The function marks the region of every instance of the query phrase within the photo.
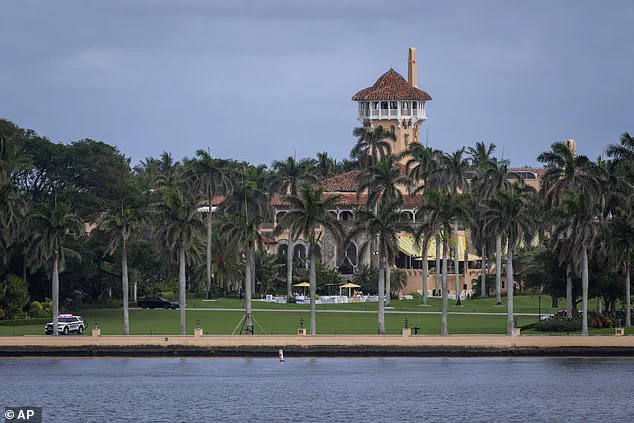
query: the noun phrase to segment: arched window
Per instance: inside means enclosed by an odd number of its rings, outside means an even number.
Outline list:
[[[347,246],[345,250],[343,258],[338,268],[339,272],[343,274],[353,274],[358,263],[358,252],[357,247],[355,243],[351,241]]]
[[[394,136],[395,132],[395,127],[396,126],[392,125],[390,127],[390,131]]]
[[[281,256],[286,256],[288,253],[288,245],[286,244],[279,244],[277,248],[277,254]]]
[[[353,217],[353,213],[351,211],[345,210],[340,213],[340,220],[343,221],[352,221],[354,216]]]
[[[296,244],[293,249],[293,257],[296,261],[298,259],[305,260],[306,258],[306,247],[302,244]]]

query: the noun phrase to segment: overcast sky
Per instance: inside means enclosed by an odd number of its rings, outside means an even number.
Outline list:
[[[557,139],[576,138],[579,151],[594,158],[624,130],[634,131],[634,1],[408,1],[342,0],[312,1],[186,1],[114,0],[90,1],[0,0],[0,116],[61,142],[90,137],[116,145],[135,162],[168,150],[177,158],[193,155],[196,149],[211,147],[212,154],[264,164],[296,153],[299,158],[325,150],[338,159],[347,157],[353,144],[352,129],[358,124],[352,94],[370,85],[391,66],[407,77],[407,47],[416,46],[420,87],[432,96],[422,136],[423,140],[428,129],[430,144],[448,151],[480,141],[494,142],[516,166],[535,165],[535,157]]]

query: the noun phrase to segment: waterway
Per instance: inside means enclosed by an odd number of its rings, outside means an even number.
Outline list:
[[[0,358],[0,406],[43,406],[44,422],[315,422],[491,422],[634,421],[634,359],[575,358],[287,358],[283,363],[272,358]]]

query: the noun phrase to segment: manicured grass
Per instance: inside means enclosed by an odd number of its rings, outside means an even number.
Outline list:
[[[376,313],[317,313],[317,328],[319,334],[376,334]],[[179,333],[179,310],[130,310],[130,329],[132,335],[173,335]],[[241,320],[243,313],[239,311],[222,311],[205,310],[187,312],[187,333],[192,334],[198,318],[206,334],[231,334]],[[449,315],[448,320],[450,334],[504,334],[506,330],[506,316],[472,315]],[[299,326],[300,317],[304,319],[304,325],[308,327],[309,315],[307,311],[288,312],[262,311],[253,313],[257,322],[255,334],[294,334]],[[405,318],[408,318],[410,327],[421,326],[423,334],[440,334],[441,315],[419,315],[398,312],[386,314],[386,330],[388,334],[399,334]],[[88,310],[80,312],[90,329],[94,326],[94,320],[98,321],[103,335],[115,335],[122,334],[122,311],[114,309]],[[42,335],[43,325],[29,325],[14,327],[0,327],[0,336],[17,335]],[[521,326],[535,322],[537,317],[525,316],[518,316],[518,322]],[[614,334],[612,329],[592,330],[597,334]],[[85,335],[89,336],[90,330]]]

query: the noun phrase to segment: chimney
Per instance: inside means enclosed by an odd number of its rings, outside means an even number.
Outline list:
[[[415,47],[410,47],[408,57],[408,80],[409,84],[413,87],[418,88],[417,78],[416,55],[416,51]]]

